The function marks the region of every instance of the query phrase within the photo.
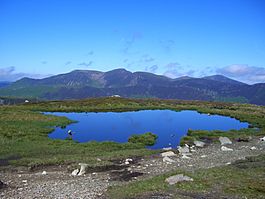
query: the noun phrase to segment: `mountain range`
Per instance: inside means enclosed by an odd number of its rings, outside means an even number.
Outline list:
[[[13,83],[0,86],[0,96],[37,98],[47,100],[81,99],[85,98],[110,96],[115,95],[119,95],[123,97],[152,98],[173,99],[194,100],[223,101],[249,103],[261,105],[265,105],[265,83],[250,85],[231,79],[221,75],[216,75],[199,78],[188,77],[188,76],[172,79],[167,77],[146,72],[131,72],[124,69],[115,69],[115,70],[104,72],[88,70],[75,70],[69,73],[57,75],[42,79],[23,78]]]

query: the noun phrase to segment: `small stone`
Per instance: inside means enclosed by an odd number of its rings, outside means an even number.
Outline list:
[[[176,156],[176,154],[172,151],[169,151],[161,153],[162,158],[163,157],[167,157]]]
[[[201,147],[201,148],[205,146],[205,143],[201,141],[196,141],[198,140],[194,141],[194,145],[197,147]]]
[[[22,183],[27,183],[27,180],[22,180]]]
[[[203,158],[207,157],[207,155],[202,155],[199,157]]]
[[[103,161],[99,158],[97,158],[97,161]]]
[[[71,174],[71,175],[75,176],[79,173],[79,169],[75,169]]]
[[[170,185],[173,185],[180,182],[187,181],[193,181],[193,179],[187,176],[184,176],[183,174],[180,174],[176,175],[166,178],[165,181],[166,182]]]
[[[232,141],[227,137],[219,137],[219,140],[222,146],[223,145],[232,144]]]
[[[226,165],[230,165],[231,163],[232,162],[227,162]]]
[[[233,149],[231,148],[227,148],[229,147],[222,146],[221,149],[221,151],[233,151]]]
[[[257,150],[258,149],[254,146],[249,149],[253,150]]]
[[[184,159],[191,159],[191,157],[190,157],[185,154],[183,154],[181,158]]]
[[[130,158],[128,158],[124,161],[127,162],[132,162],[134,160]]]
[[[128,165],[131,163],[129,161],[124,161],[126,162],[123,164]]]
[[[260,141],[265,141],[265,136],[262,138],[260,138]]]
[[[47,175],[47,173],[48,172],[44,171],[43,170],[42,175]]]

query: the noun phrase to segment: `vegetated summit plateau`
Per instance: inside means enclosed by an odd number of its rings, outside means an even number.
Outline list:
[[[130,97],[149,98],[147,97],[166,99],[201,100],[214,101],[224,101],[250,103],[261,105],[265,105],[265,83],[261,83],[250,85],[231,79],[221,75],[216,75],[199,78],[193,78],[187,76],[173,79],[160,75],[144,72],[131,72],[124,69],[115,69],[115,70],[104,72],[88,70],[75,70],[69,73],[57,75],[42,79],[23,78],[17,81],[0,88],[0,96],[37,98],[50,100],[79,99],[93,97],[99,97],[115,95],[119,95],[123,97]]]

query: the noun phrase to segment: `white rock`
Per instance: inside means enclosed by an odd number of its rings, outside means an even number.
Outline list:
[[[178,150],[180,154],[185,154],[190,152],[189,147],[185,146],[184,147],[178,146]]]
[[[128,165],[131,163],[129,161],[124,161],[126,162],[123,164]]]
[[[130,158],[129,158],[124,161],[126,162],[132,162],[134,160]]]
[[[185,154],[183,154],[181,158],[186,159],[191,159],[191,157],[190,157]]]
[[[163,162],[168,163],[174,163],[176,161],[168,157],[164,157],[163,160]]]
[[[48,172],[44,171],[43,170],[42,175],[47,175],[47,173]]]
[[[207,155],[202,155],[199,157],[203,158],[207,157]]]
[[[79,163],[79,164],[81,167],[79,172],[78,175],[82,175],[86,173],[86,169],[88,166],[88,164],[83,163]]]
[[[254,146],[249,149],[253,150],[257,150],[258,149]]]
[[[231,148],[227,148],[229,147],[222,146],[221,149],[223,151],[233,151],[233,149]]]
[[[260,141],[265,141],[265,136],[262,138],[260,138]]]
[[[71,174],[71,175],[75,176],[79,173],[79,169],[75,169]]]
[[[103,161],[99,158],[97,158],[97,161]]]
[[[22,180],[22,183],[27,183],[27,180]]]
[[[176,156],[176,154],[172,151],[169,151],[161,153],[162,158],[163,157],[167,157]]]
[[[232,144],[232,142],[229,138],[225,137],[219,137],[219,140],[222,146],[223,145]]]
[[[197,147],[204,147],[205,145],[205,143],[201,141],[196,141],[198,140],[194,141],[194,145]]]
[[[183,174],[180,174],[176,175],[166,178],[165,181],[166,182],[170,185],[173,185],[180,182],[187,181],[193,181],[193,179],[187,176],[184,176]]]
[[[231,162],[227,162],[226,165],[231,165]]]

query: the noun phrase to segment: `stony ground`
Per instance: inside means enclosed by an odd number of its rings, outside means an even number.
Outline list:
[[[253,156],[265,153],[265,142],[261,142],[258,138],[254,138],[249,142],[236,142],[228,146],[228,147],[233,149],[233,151],[221,151],[221,145],[217,143],[209,145],[203,148],[198,148],[190,155],[191,159],[184,159],[178,155],[170,158],[176,162],[170,164],[163,162],[160,154],[155,155],[143,158],[131,158],[134,160],[128,165],[124,164],[125,160],[116,161],[115,164],[122,165],[124,167],[117,167],[116,170],[107,170],[99,172],[90,172],[82,176],[72,176],[68,170],[62,166],[55,167],[47,167],[37,171],[29,171],[24,168],[1,170],[0,176],[0,180],[7,185],[5,188],[0,189],[0,198],[19,198],[23,199],[40,198],[87,198],[91,199],[96,198],[104,198],[104,192],[107,190],[108,186],[124,183],[131,181],[139,180],[161,174],[175,169],[194,170],[201,168],[208,168],[230,164],[236,160],[243,159],[248,156]],[[41,174],[45,170],[47,174]]]

